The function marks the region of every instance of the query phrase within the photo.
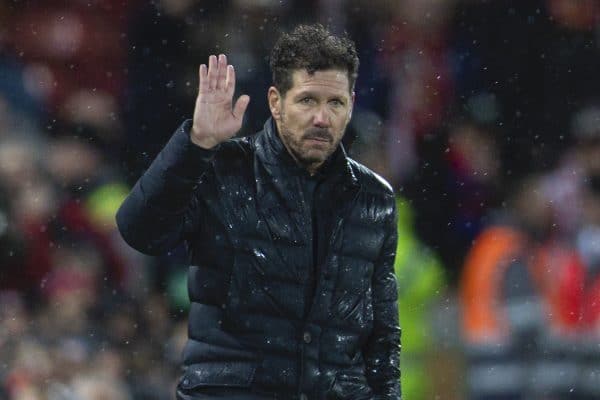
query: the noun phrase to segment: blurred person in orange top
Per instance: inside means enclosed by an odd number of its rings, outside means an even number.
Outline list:
[[[519,182],[501,211],[475,240],[466,258],[460,282],[460,295],[463,333],[468,363],[468,388],[470,399],[537,399],[566,394],[576,386],[577,353],[568,354],[566,359],[560,357],[563,345],[576,339],[581,311],[582,294],[577,274],[582,265],[574,248],[567,243],[556,241],[552,233],[553,219],[550,204],[542,189],[541,176],[531,176]],[[559,381],[548,371],[556,371],[556,367],[564,369],[565,376]]]

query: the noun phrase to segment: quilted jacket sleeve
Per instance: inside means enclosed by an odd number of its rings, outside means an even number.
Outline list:
[[[187,120],[179,127],[148,169],[137,182],[117,212],[116,220],[121,235],[129,245],[141,252],[152,255],[157,255],[176,246],[182,239],[197,205],[193,193],[202,174],[207,170],[216,150],[202,149],[191,142],[189,135],[192,120]]]
[[[399,359],[400,351],[400,330],[398,318],[396,278],[394,272],[394,262],[397,243],[397,229],[395,203],[391,197],[386,222],[386,237],[378,261],[375,267],[372,285],[373,289],[373,300],[374,322],[373,330],[364,350],[367,369],[367,376],[369,384],[373,389],[375,394],[375,400],[399,400],[401,396]]]

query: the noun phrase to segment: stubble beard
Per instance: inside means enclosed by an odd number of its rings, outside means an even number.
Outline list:
[[[291,131],[287,127],[283,113],[280,124],[280,134],[283,142],[288,151],[297,162],[309,171],[317,168],[330,157],[339,143],[334,141],[334,136],[325,128],[311,128],[304,132],[298,140]],[[307,150],[303,147],[305,139],[314,138],[327,140],[329,147],[325,150]]]

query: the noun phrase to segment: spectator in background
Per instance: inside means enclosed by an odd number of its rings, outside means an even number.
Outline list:
[[[417,167],[417,143],[440,127],[446,113],[446,106],[452,95],[452,73],[450,65],[449,45],[446,34],[453,0],[409,0],[394,3],[390,6],[393,18],[387,32],[382,38],[384,52],[380,58],[385,72],[390,79],[390,93],[387,131],[386,156],[390,161],[393,182],[403,182]]]
[[[10,192],[6,210],[11,213],[6,215],[10,223],[6,229],[13,235],[20,236],[20,241],[24,251],[19,262],[20,266],[3,277],[3,286],[23,290],[30,294],[39,294],[40,284],[52,270],[54,263],[52,259],[58,242],[83,238],[91,239],[102,253],[103,263],[102,271],[114,282],[122,282],[124,266],[113,245],[100,227],[96,227],[82,202],[91,190],[109,174],[102,161],[102,156],[97,150],[81,141],[73,140],[54,140],[50,146],[46,147],[35,146],[20,139],[15,139],[10,142],[5,141],[0,150],[0,185]]]
[[[448,136],[447,148],[444,153],[444,160],[446,164],[446,171],[443,201],[448,203],[444,210],[449,222],[442,251],[446,254],[451,254],[453,259],[462,260],[473,241],[485,225],[488,210],[498,206],[502,183],[500,154],[493,131],[486,125],[467,120],[458,122],[451,126]]]
[[[463,318],[463,331],[469,363],[468,384],[472,399],[493,399],[500,398],[529,399],[594,398],[598,393],[588,384],[599,361],[589,352],[585,363],[581,358],[588,340],[598,284],[597,276],[572,242],[558,234],[551,202],[544,193],[545,177],[531,177],[522,183],[507,205],[506,214],[479,235],[466,259],[460,289]],[[591,221],[597,210],[595,206],[586,210]]]
[[[597,345],[600,341],[600,181],[599,176],[595,175],[589,179],[583,198],[583,209],[582,214],[583,222],[576,236],[576,246],[586,270],[582,271],[584,282],[583,305],[580,338],[580,392],[585,400],[600,398],[600,387],[598,383],[598,377],[600,373],[600,349]]]
[[[438,252],[448,273],[447,277],[452,282],[457,282],[464,257],[472,245],[473,240],[485,226],[491,209],[499,205],[503,190],[504,173],[498,141],[499,131],[470,117],[458,117],[447,123],[447,127],[436,135],[435,139],[422,142],[419,151],[423,156],[417,171],[404,187],[405,195],[411,199],[417,215],[424,218],[415,218],[415,227],[421,238]]]
[[[575,238],[575,244],[583,263],[586,267],[585,275],[586,273],[585,285],[587,293],[584,302],[586,309],[584,312],[584,322],[585,330],[595,337],[600,337],[600,174],[590,178],[583,194],[582,215],[583,222],[578,231]]]
[[[48,269],[48,260],[46,256],[49,251],[47,245],[37,248],[34,243],[35,239],[31,234],[44,236],[39,230],[38,220],[46,221],[55,209],[56,203],[56,195],[55,188],[45,179],[41,170],[42,163],[41,148],[35,143],[16,138],[3,141],[0,147],[0,187],[3,191],[3,212],[5,220],[5,225],[3,231],[4,251],[2,255],[5,262],[0,281],[0,286],[5,289],[17,289],[31,293],[33,287],[37,286]]]
[[[519,184],[511,196],[504,213],[479,234],[466,258],[461,277],[459,293],[461,303],[462,329],[468,359],[467,374],[468,398],[473,400],[510,399],[527,399],[526,365],[540,355],[532,347],[532,339],[540,329],[541,307],[534,281],[534,272],[530,260],[537,246],[544,241],[551,224],[550,214],[546,200],[542,197],[539,178],[532,177]]]
[[[98,106],[93,109],[102,118],[107,118],[106,112],[117,112],[116,107],[123,86],[125,61],[126,41],[121,35],[127,22],[127,13],[135,2],[127,2],[108,0],[102,0],[91,3],[87,1],[71,1],[68,5],[52,0],[44,0],[13,5],[12,22],[6,40],[13,52],[20,55],[21,62],[25,62],[28,88],[31,94],[42,99],[49,110],[61,114],[71,112],[73,107],[84,107],[92,104]]]
[[[419,240],[414,231],[413,224],[413,211],[406,199],[398,197],[396,203],[398,214],[398,226],[399,236],[395,266],[395,271],[398,281],[399,320],[404,328],[403,339],[404,350],[401,355],[403,394],[406,399],[425,400],[434,398],[441,390],[441,382],[446,378],[436,372],[435,348],[443,334],[434,330],[433,319],[435,315],[434,310],[440,305],[446,289],[446,281],[443,268],[437,256]],[[441,353],[438,347],[437,354]]]
[[[573,139],[573,144],[567,148],[560,159],[558,166],[545,175],[543,188],[545,196],[549,198],[555,217],[557,225],[557,233],[567,239],[573,236],[582,224],[586,222],[582,217],[582,212],[584,211],[583,194],[586,190],[590,181],[600,176],[600,106],[591,103],[574,114],[571,119],[570,135]]]

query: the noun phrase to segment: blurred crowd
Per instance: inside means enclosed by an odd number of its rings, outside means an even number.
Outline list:
[[[389,179],[398,193],[400,239],[396,263],[403,334],[402,371],[406,399],[600,399],[600,155],[600,3],[595,0],[156,0],[152,1],[92,0],[0,0],[0,398],[12,400],[148,400],[172,398],[186,332],[187,300],[183,252],[180,248],[154,259],[131,250],[116,232],[114,214],[130,188],[180,123],[191,116],[197,85],[197,67],[211,54],[225,53],[236,67],[239,92],[252,96],[241,135],[253,134],[267,118],[266,91],[271,81],[267,56],[279,32],[301,22],[321,22],[335,32],[346,32],[357,44],[361,62],[354,115],[345,140],[352,155]]]

